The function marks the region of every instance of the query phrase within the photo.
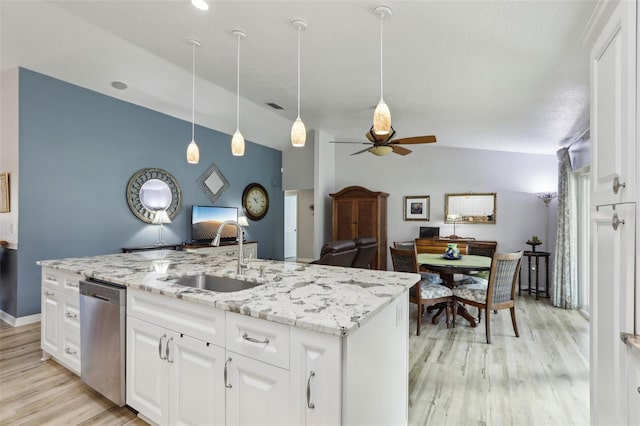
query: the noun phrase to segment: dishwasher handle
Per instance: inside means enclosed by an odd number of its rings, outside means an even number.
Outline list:
[[[113,285],[108,285],[98,282],[81,280],[79,284],[79,291],[81,296],[96,298],[111,304],[122,306],[126,304],[126,289],[122,287]]]

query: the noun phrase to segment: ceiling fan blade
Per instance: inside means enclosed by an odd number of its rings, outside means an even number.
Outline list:
[[[343,144],[361,144],[370,145],[373,143],[365,142],[347,141],[330,141],[330,143]]]
[[[411,153],[412,151],[406,148],[400,146],[394,145],[389,145],[391,146],[394,153],[401,155],[407,155]]]
[[[431,135],[427,136],[422,136],[403,138],[397,139],[390,142],[392,144],[416,144],[433,143],[437,142],[436,137],[437,136]]]
[[[349,155],[355,155],[363,153],[369,151],[370,148],[366,148],[366,149],[361,150],[353,153]]]

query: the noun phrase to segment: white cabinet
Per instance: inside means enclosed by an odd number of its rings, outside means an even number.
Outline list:
[[[218,327],[224,327],[224,313],[199,305],[130,289],[128,293],[127,340],[127,404],[140,412],[144,418],[161,425],[221,425],[225,424],[224,349],[212,343],[223,336],[224,329],[217,331]],[[192,335],[207,338],[202,340]]]
[[[341,347],[342,337],[318,333],[298,328],[291,328],[291,378],[291,423],[297,425],[336,425],[341,424]]]
[[[285,425],[292,424],[289,420],[289,371],[285,369],[235,353],[227,350],[226,370],[228,374],[226,382],[226,415],[227,425]]]
[[[225,423],[223,377],[224,349],[173,331],[134,317],[128,317],[127,324],[127,404],[141,412],[148,420],[161,425],[167,424],[176,425],[220,425]]]
[[[603,27],[593,45],[590,56],[591,70],[591,154],[592,188],[591,201],[592,205],[612,204],[629,201],[636,201],[636,146],[635,142],[636,108],[636,1],[621,1]],[[614,191],[614,182],[616,178],[621,186]]]
[[[629,370],[628,379],[628,424],[632,425],[640,423],[640,350],[637,348],[627,347],[628,358],[628,366]]]
[[[43,351],[43,358],[52,357],[79,375],[81,370],[80,355],[80,335],[79,288],[80,275],[69,271],[64,271],[45,267],[42,271],[41,316],[41,347]]]
[[[325,425],[358,424],[377,425],[406,424],[408,419],[408,292],[388,305],[348,336],[335,336],[252,317],[129,288],[127,295],[128,304],[127,329],[127,404],[140,412],[141,417],[158,424],[255,425]]]
[[[592,280],[590,300],[592,300],[591,321],[591,421],[594,425],[626,424],[623,417],[627,411],[627,384],[626,347],[620,339],[620,333],[633,331],[634,313],[635,233],[635,203],[601,206],[591,211],[592,259]]]

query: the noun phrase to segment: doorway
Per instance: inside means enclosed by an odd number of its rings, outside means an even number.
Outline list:
[[[284,216],[284,254],[285,260],[296,260],[297,256],[297,214],[298,194],[294,191],[285,191]]]

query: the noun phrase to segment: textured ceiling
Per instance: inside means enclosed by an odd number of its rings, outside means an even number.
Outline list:
[[[579,41],[595,3],[591,1],[391,1],[382,3],[366,1],[212,1],[208,13],[193,8],[189,1],[0,1],[0,6],[2,68],[19,65],[188,120],[191,116],[191,47],[186,39],[195,37],[203,44],[197,51],[197,123],[229,133],[235,131],[236,41],[230,31],[240,29],[248,35],[241,45],[241,128],[248,139],[281,149],[289,147],[289,128],[296,115],[296,31],[290,21],[303,18],[309,27],[302,34],[302,117],[308,128],[321,129],[338,140],[361,140],[371,124],[372,111],[380,96],[379,18],[372,11],[379,3],[391,6],[394,15],[384,25],[384,98],[390,107],[398,137],[435,134],[441,146],[552,154],[563,144],[581,136],[588,126],[588,48]],[[126,91],[116,91],[109,84],[118,79],[130,85]],[[281,111],[271,110],[265,103],[274,102],[286,108]]]

